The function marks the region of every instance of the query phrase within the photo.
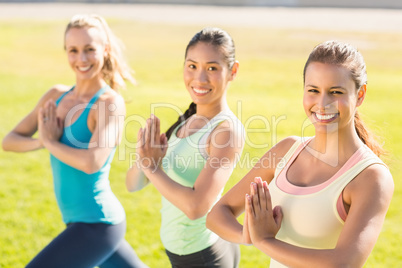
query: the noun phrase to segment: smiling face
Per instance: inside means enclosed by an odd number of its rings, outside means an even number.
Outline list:
[[[101,72],[104,62],[104,58],[106,51],[105,41],[98,29],[93,27],[83,27],[77,28],[75,27],[68,30],[65,36],[65,46],[68,57],[68,60],[71,67],[76,74],[76,80],[99,79],[102,77]]]
[[[347,129],[354,130],[354,116],[356,109],[362,103],[363,98],[358,96],[356,85],[351,76],[350,71],[346,68],[341,66],[316,62],[310,62],[306,69],[304,88],[303,106],[307,115],[314,124],[316,132],[328,132],[337,131],[343,129]]]
[[[222,54],[221,50],[216,46],[204,42],[200,42],[189,48],[186,56],[183,74],[186,87],[190,94],[193,101],[197,106],[202,105],[219,105],[225,98],[226,90],[229,82],[233,80],[236,72],[232,70],[237,68],[237,63],[235,63],[233,69],[230,69]]]

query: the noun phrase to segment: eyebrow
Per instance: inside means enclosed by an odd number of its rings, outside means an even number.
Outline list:
[[[219,65],[219,62],[213,61],[209,62],[206,63],[208,64],[215,64]],[[197,61],[190,59],[185,60],[188,61],[195,63],[199,63]]]
[[[329,88],[330,90],[333,89],[341,89],[346,90],[344,87],[340,86],[334,86]],[[306,85],[305,87],[320,88],[314,85]]]

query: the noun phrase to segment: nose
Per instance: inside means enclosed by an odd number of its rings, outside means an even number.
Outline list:
[[[199,70],[198,71],[196,77],[197,80],[202,83],[208,82],[208,75],[206,71],[201,69]]]
[[[87,56],[85,52],[81,52],[79,57],[82,62],[85,62],[87,60]]]
[[[319,110],[323,112],[330,110],[331,108],[335,103],[327,94],[321,94],[318,103]]]

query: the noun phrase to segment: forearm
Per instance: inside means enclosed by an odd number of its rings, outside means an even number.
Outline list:
[[[6,151],[21,152],[25,152],[37,150],[43,148],[43,146],[39,140],[30,136],[25,136],[12,132],[11,132],[3,139],[2,146],[3,150]]]
[[[199,215],[197,211],[200,200],[196,198],[195,193],[193,188],[184,186],[174,181],[160,168],[153,169],[143,169],[145,175],[152,183],[159,192],[170,202],[178,208],[184,213],[191,219],[195,219],[204,215]]]
[[[127,172],[126,177],[126,187],[129,192],[137,191],[140,190],[150,183],[148,179],[147,179],[145,175],[140,168],[137,162],[135,162],[130,168]]]
[[[326,267],[330,268],[335,267],[361,267],[363,264],[352,263],[352,259],[348,257],[346,252],[341,252],[338,248],[330,249],[311,249],[299,247],[286,243],[275,238],[268,238],[266,239],[261,239],[260,241],[254,242],[254,246],[256,247],[264,253],[277,261],[289,267],[305,268],[314,267]]]
[[[207,217],[206,225],[208,229],[209,229],[218,235],[222,238],[233,243],[242,244],[243,242],[243,227],[238,221],[236,217],[228,206],[220,205],[218,204],[210,211]]]
[[[108,155],[106,152],[102,152],[96,153],[97,148],[87,149],[80,149],[71,147],[61,143],[58,141],[46,141],[45,146],[49,151],[50,153],[61,161],[70,166],[77,169],[89,174],[93,173],[97,171],[102,167],[106,160]]]

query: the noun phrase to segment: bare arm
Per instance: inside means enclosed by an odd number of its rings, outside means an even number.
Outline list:
[[[3,140],[2,145],[4,151],[23,152],[31,151],[43,148],[43,145],[40,140],[32,137],[36,133],[38,129],[38,117],[39,109],[44,106],[47,101],[52,99],[54,100],[58,98],[61,94],[69,89],[69,87],[61,85],[56,85],[51,89],[43,95],[33,110],[27,115],[5,136]]]
[[[297,247],[275,239],[275,231],[268,229],[274,224],[267,224],[275,219],[275,209],[272,210],[270,197],[268,189],[261,184],[258,187],[258,193],[253,193],[246,206],[249,220],[250,235],[254,245],[266,254],[287,266],[292,267],[362,267],[370,254],[375,244],[381,230],[384,219],[392,197],[394,186],[391,174],[383,165],[374,165],[369,167],[356,177],[345,189],[344,196],[345,200],[349,200],[351,204],[350,210],[346,221],[335,248],[331,249],[320,250]]]
[[[210,147],[209,158],[203,169],[199,175],[193,187],[186,187],[174,181],[157,165],[152,168],[144,169],[145,174],[163,196],[187,215],[187,217],[193,220],[202,217],[210,210],[219,194],[224,187],[234,168],[236,158],[236,154],[240,154],[243,146],[243,142],[237,146],[231,146],[230,139],[238,139],[239,133],[233,133],[234,130],[229,128],[223,123],[215,129],[220,131],[213,143],[210,143]],[[154,124],[154,129],[159,129],[159,120],[155,117]],[[153,159],[162,159],[160,157],[150,157]],[[159,137],[159,130],[157,130],[156,137]],[[224,144],[228,146],[216,146]],[[227,127],[227,131],[222,130]]]
[[[224,239],[231,242],[242,244],[249,244],[249,241],[245,240],[248,235],[243,233],[243,225],[240,224],[237,219],[244,211],[245,207],[245,201],[244,197],[246,194],[250,194],[250,183],[253,182],[255,177],[260,177],[265,181],[269,182],[273,179],[276,166],[295,141],[295,138],[290,137],[280,142],[261,157],[260,161],[245,175],[246,176],[224,195],[208,214],[206,224],[207,227]],[[271,162],[271,165],[266,164]]]
[[[126,187],[129,192],[131,192],[140,190],[149,184],[149,180],[146,178],[144,173],[141,169],[138,162],[134,162],[127,172],[126,177]]]
[[[98,100],[105,102],[105,107],[116,107],[115,110],[106,108],[104,114],[97,110],[93,113],[95,124],[95,128],[92,134],[88,149],[79,149],[68,146],[59,142],[59,139],[53,138],[48,135],[52,128],[47,130],[40,131],[40,136],[45,147],[56,157],[68,165],[87,173],[93,173],[97,171],[103,166],[114,147],[119,144],[124,124],[125,108],[124,101],[120,95],[115,94],[111,96],[107,96],[105,100]],[[38,115],[39,126],[43,125],[42,116]],[[48,111],[43,111],[53,115],[56,112]],[[51,104],[48,109],[54,109],[54,104]]]

